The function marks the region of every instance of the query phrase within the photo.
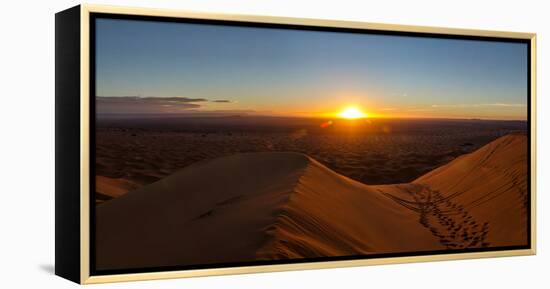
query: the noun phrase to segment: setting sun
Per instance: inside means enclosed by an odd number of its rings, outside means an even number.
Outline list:
[[[363,112],[359,109],[355,107],[349,107],[338,113],[338,115],[339,117],[347,119],[356,119],[369,117],[367,116],[369,115]]]

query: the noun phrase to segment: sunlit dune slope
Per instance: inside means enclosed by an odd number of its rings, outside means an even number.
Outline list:
[[[471,217],[467,225],[487,226],[491,230],[487,230],[485,241],[493,246],[510,246],[527,243],[527,220],[528,192],[527,165],[528,153],[526,135],[512,135],[502,137],[470,154],[464,155],[449,163],[417,179],[412,183],[426,185],[431,191],[440,193],[444,205],[446,201],[455,207],[448,206],[440,208],[447,211],[449,218],[457,219],[466,213]]]
[[[157,182],[97,206],[96,259],[98,269],[132,268],[251,261],[259,259],[308,258],[312,257],[439,250],[445,249],[526,244],[525,202],[526,136],[510,135],[499,139],[471,154],[463,156],[409,184],[368,186],[337,174],[306,155],[295,153],[258,153],[240,154],[197,163]]]
[[[128,180],[120,178],[112,178],[101,176],[96,176],[95,180],[96,188],[96,203],[101,203],[110,199],[119,197],[125,194],[130,191],[134,190],[137,186],[137,185]]]

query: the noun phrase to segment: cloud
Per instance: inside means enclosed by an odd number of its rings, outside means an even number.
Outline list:
[[[99,102],[120,103],[140,103],[163,104],[178,104],[185,103],[202,102],[206,102],[208,99],[200,98],[174,97],[154,97],[148,96],[150,97],[130,96],[99,96],[95,99]]]
[[[483,104],[480,106],[495,106],[512,107],[526,107],[526,104],[515,104],[499,103],[493,103],[491,104]]]
[[[411,109],[407,109],[407,111],[414,112],[427,112],[434,111],[434,109],[426,108],[409,108]]]
[[[207,99],[201,98],[173,97],[160,97],[120,96],[98,96],[96,99],[96,110],[99,114],[106,113],[104,114],[113,113],[121,114],[130,113],[175,113],[202,107],[199,103],[208,101]]]
[[[480,107],[492,106],[495,107],[526,107],[526,105],[524,104],[512,103],[483,103],[479,104],[432,104],[431,107],[436,108],[461,108]]]
[[[231,103],[231,101],[229,100],[221,99],[219,100],[213,100],[210,102],[221,103]]]

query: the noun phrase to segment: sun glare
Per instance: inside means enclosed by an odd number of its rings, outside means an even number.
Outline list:
[[[368,117],[368,115],[359,109],[355,107],[349,107],[338,113],[338,115],[339,117],[347,119],[355,119],[364,118]]]

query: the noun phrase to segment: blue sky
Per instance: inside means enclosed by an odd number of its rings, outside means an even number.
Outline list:
[[[257,114],[314,116],[334,112],[351,105],[357,106],[373,115],[403,117],[428,117],[525,119],[527,112],[527,44],[513,43],[393,36],[208,25],[130,20],[96,19],[96,95],[102,97],[116,97],[131,96],[123,108],[131,107],[136,96],[154,98],[156,105],[166,98],[181,97],[185,105],[174,108],[183,113],[190,111],[250,111]],[[169,107],[173,103],[168,101],[162,106]]]

